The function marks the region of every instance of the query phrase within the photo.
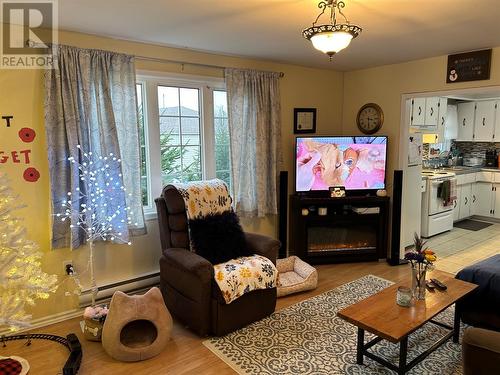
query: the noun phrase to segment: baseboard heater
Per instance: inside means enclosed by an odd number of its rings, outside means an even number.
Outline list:
[[[96,303],[104,303],[109,302],[115,291],[121,291],[128,294],[140,294],[145,291],[154,286],[158,286],[160,281],[159,271],[147,274],[141,275],[131,279],[128,279],[104,285],[98,286],[99,291],[97,296]],[[91,305],[91,289],[84,289],[79,298],[79,303],[80,307],[85,307]]]

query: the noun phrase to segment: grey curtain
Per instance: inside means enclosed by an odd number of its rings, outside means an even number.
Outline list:
[[[112,172],[113,176],[98,176],[99,181],[105,181],[112,177],[114,181],[118,181],[127,189],[121,195],[113,198],[115,202],[126,204],[133,214],[134,222],[138,223],[132,227],[125,226],[125,232],[122,236],[127,239],[129,235],[145,234],[144,218],[141,199],[140,178],[140,161],[135,71],[134,58],[130,56],[101,50],[81,49],[62,45],[57,47],[57,68],[45,71],[45,119],[53,210],[53,213],[57,213],[62,201],[67,198],[67,191],[76,197],[81,184],[77,169],[67,160],[70,156],[78,160],[82,160],[77,145],[87,152],[91,151],[96,156],[118,155],[121,159],[121,170]],[[76,248],[85,242],[85,234],[76,226],[70,229],[70,223],[55,219],[52,224],[53,248],[68,247]],[[126,213],[122,211],[121,215],[112,220],[119,222],[126,218]]]
[[[279,78],[279,73],[227,68],[225,72],[225,77],[228,100],[228,110],[231,152],[232,180],[233,193],[237,212],[243,216],[251,217],[255,216],[262,217],[269,214],[277,214],[277,178],[281,156],[281,120]]]

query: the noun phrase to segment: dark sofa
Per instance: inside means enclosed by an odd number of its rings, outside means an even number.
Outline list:
[[[457,313],[463,322],[474,327],[466,329],[462,343],[464,375],[481,375],[500,374],[500,253],[489,258],[467,267],[457,273],[456,278],[479,285],[476,289],[456,304]]]

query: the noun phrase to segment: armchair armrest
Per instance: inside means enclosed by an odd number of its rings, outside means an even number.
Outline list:
[[[271,260],[276,265],[276,261],[280,245],[281,245],[279,241],[266,236],[261,235],[253,233],[245,233],[248,249],[252,252],[256,254],[261,255]]]
[[[167,263],[171,267],[175,268],[182,272],[187,272],[197,277],[202,283],[210,283],[214,276],[213,266],[209,261],[193,252],[183,248],[170,248],[163,251],[163,261]]]
[[[160,264],[160,283],[165,302],[170,312],[180,321],[184,324],[190,327],[200,335],[205,335],[210,331],[211,323],[210,305],[211,291],[211,286],[214,272],[212,264],[202,257],[184,248],[168,248],[164,250],[159,262]]]
[[[462,346],[463,354],[464,375],[484,375],[497,373],[500,368],[500,332],[473,327],[465,330]]]

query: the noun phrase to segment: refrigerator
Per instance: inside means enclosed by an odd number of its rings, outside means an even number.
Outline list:
[[[403,177],[403,193],[402,214],[401,237],[401,248],[405,248],[413,244],[414,233],[421,234],[421,202],[422,194],[421,190],[422,184],[422,134],[416,133],[410,133],[408,139],[408,158],[407,163]]]

